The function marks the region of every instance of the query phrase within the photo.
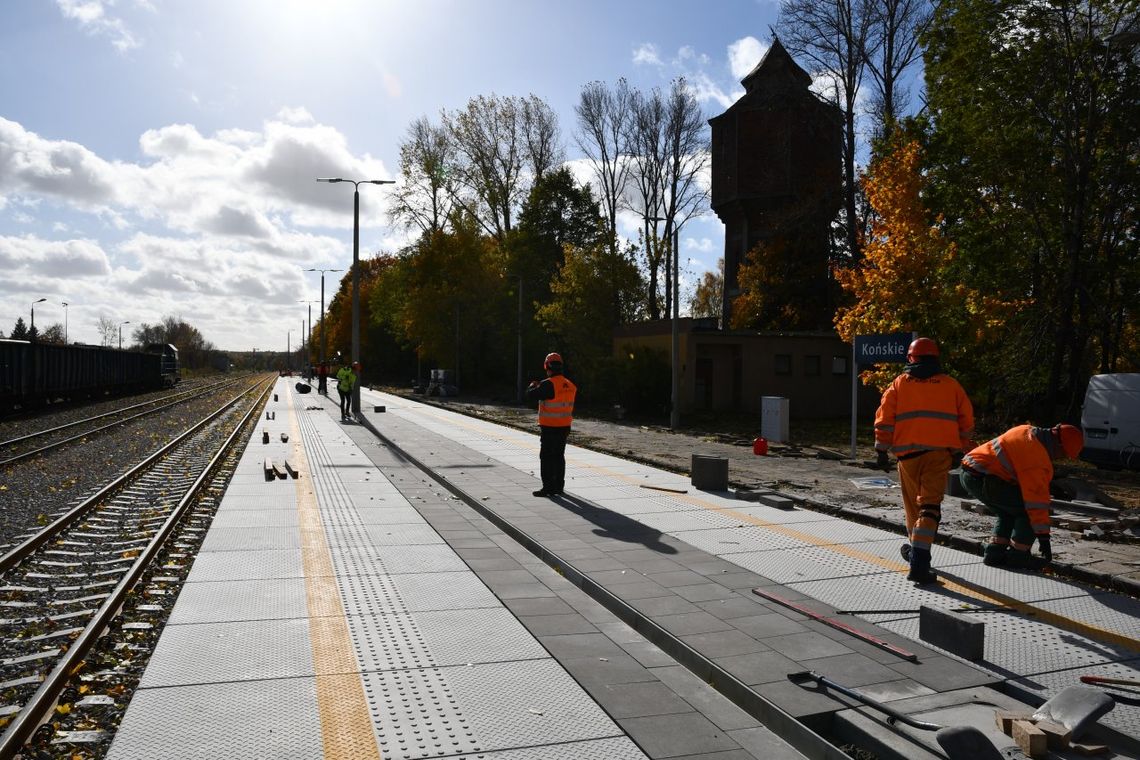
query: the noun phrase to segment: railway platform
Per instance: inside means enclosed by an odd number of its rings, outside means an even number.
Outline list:
[[[1065,581],[986,568],[977,557],[938,547],[940,586],[919,588],[906,582],[896,535],[812,511],[737,500],[732,493],[695,491],[686,478],[569,445],[565,496],[537,499],[538,436],[365,389],[362,423],[340,423],[335,400],[296,392],[283,378],[238,468],[109,752],[110,758],[394,758],[481,757],[505,760],[577,758],[842,758],[854,746],[883,759],[947,757],[930,727],[976,727],[1007,754],[1014,742],[994,725],[994,710],[1027,711],[1085,675],[1140,679],[1140,601]],[[918,607],[952,610],[972,605],[986,621],[984,655],[974,664],[920,641]],[[1111,746],[1106,757],[1137,757],[1140,707],[1122,692],[1091,738]],[[787,677],[805,671],[818,673],[919,722],[907,726],[845,694]],[[289,462],[297,478],[265,480],[265,458]]]

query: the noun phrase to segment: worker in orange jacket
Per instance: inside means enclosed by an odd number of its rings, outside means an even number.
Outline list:
[[[564,489],[565,473],[565,447],[572,423],[574,402],[577,388],[563,373],[563,361],[560,354],[552,352],[545,357],[544,366],[547,378],[541,381],[532,381],[526,392],[527,400],[538,400],[538,423],[540,427],[540,470],[542,487],[532,494],[537,497],[561,495]]]
[[[1083,447],[1083,434],[1079,428],[1064,423],[1047,429],[1026,424],[1011,428],[1000,436],[973,449],[963,459],[960,480],[966,490],[998,515],[992,536],[984,551],[984,564],[991,566],[1007,566],[1015,568],[1030,568],[1033,563],[1030,551],[1035,538],[1039,544],[1041,557],[1051,563],[1050,483],[1053,477],[1053,460],[1063,458],[1076,459]]]
[[[874,421],[875,443],[880,468],[889,469],[887,455],[890,451],[897,459],[908,538],[899,551],[909,565],[908,580],[921,584],[937,582],[937,574],[931,570],[931,546],[936,536],[941,517],[941,502],[946,489],[948,473],[961,453],[971,447],[974,422],[972,406],[965,391],[955,379],[941,371],[938,345],[931,338],[919,337],[909,345],[905,369],[884,392]]]

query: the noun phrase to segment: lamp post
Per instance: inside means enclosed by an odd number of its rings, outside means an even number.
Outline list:
[[[45,297],[32,302],[31,307],[31,313],[30,332],[34,332],[35,328],[34,313],[34,308],[35,304],[43,302],[48,299]]]
[[[311,353],[311,305],[318,302],[311,300],[300,300],[299,303],[304,303],[308,305],[308,325],[306,334],[309,338],[309,353]],[[306,367],[309,363],[309,355],[306,353]],[[321,360],[323,361],[323,355]]]
[[[287,333],[287,340],[286,363],[286,369],[290,370],[290,372],[292,368],[291,363],[291,329]]]
[[[327,182],[332,183],[349,182],[354,185],[354,219],[353,242],[352,293],[352,331],[351,360],[354,364],[360,361],[360,325],[359,286],[360,278],[359,255],[359,184],[373,184],[377,185],[394,184],[393,180],[351,180],[340,178],[318,178],[317,182]],[[360,417],[360,386],[363,372],[361,367],[357,372],[357,380],[352,393],[352,411],[354,416]]]
[[[321,272],[320,324],[321,342],[319,356],[319,361],[324,364],[326,357],[325,324],[324,299],[324,274],[327,272],[341,272],[341,269],[323,269],[312,268],[303,270],[309,272]]]
[[[124,321],[119,323],[118,328],[118,347],[121,351],[122,345],[122,326],[132,323],[129,321]]]
[[[679,370],[680,366],[679,357],[680,350],[679,341],[679,306],[678,269],[679,229],[674,225],[673,233],[671,261],[666,262],[667,269],[671,269],[671,280],[667,285],[672,291],[669,298],[672,304],[671,325],[671,396],[670,429],[675,430],[680,427],[679,393]],[[646,218],[652,222],[668,221],[664,218],[655,216]]]
[[[61,303],[65,310],[65,338],[64,343],[67,344],[68,342],[68,310],[69,302],[61,302]]]

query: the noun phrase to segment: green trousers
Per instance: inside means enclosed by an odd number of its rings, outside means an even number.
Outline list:
[[[992,532],[997,544],[1007,544],[1011,541],[1031,547],[1035,539],[1035,533],[1029,520],[1019,486],[992,475],[981,476],[962,470],[960,476],[961,485],[973,496],[996,513],[997,518]]]

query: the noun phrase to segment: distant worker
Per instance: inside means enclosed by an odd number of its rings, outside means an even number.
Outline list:
[[[931,570],[931,549],[941,518],[941,503],[946,489],[948,474],[955,460],[971,445],[974,422],[972,405],[961,384],[941,370],[938,345],[931,338],[919,337],[909,345],[905,369],[885,391],[876,414],[874,427],[878,466],[888,470],[888,450],[896,456],[909,542],[902,544],[900,552],[909,565],[908,580],[922,585],[937,582],[937,574]]]
[[[1034,539],[1038,542],[1042,559],[1051,563],[1050,483],[1054,473],[1052,460],[1064,458],[1077,459],[1085,441],[1081,429],[1065,423],[1048,429],[1025,424],[1013,427],[998,437],[975,448],[963,457],[960,481],[966,490],[997,514],[992,536],[984,551],[984,565],[1025,569],[1034,565],[1030,552]]]
[[[359,362],[355,362],[350,366],[346,364],[337,371],[337,388],[340,400],[341,421],[349,420],[351,416],[351,406],[353,393],[357,380],[357,371],[360,366]]]
[[[327,395],[327,379],[329,372],[327,362],[321,362],[318,366],[317,370],[318,386],[318,393],[325,395]]]
[[[563,494],[565,477],[565,446],[571,427],[576,386],[562,374],[563,366],[562,357],[557,353],[549,353],[543,363],[548,378],[541,381],[532,381],[526,392],[527,401],[538,401],[538,423],[540,427],[540,468],[542,489],[532,492],[535,497],[543,497]]]

